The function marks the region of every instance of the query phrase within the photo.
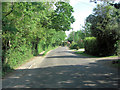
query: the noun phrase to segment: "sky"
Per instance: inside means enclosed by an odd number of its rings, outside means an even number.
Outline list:
[[[72,27],[74,31],[80,30],[84,24],[86,17],[90,15],[90,13],[91,15],[94,7],[95,9],[96,5],[94,2],[90,2],[90,0],[70,0],[70,5],[73,7],[74,11],[73,15],[75,19],[75,22],[70,26]],[[66,31],[66,32],[67,37],[72,30],[68,31]]]

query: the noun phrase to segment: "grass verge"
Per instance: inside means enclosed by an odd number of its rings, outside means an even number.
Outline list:
[[[94,56],[87,54],[83,51],[76,51],[75,54],[79,54],[85,56],[97,58],[99,57],[95,56]]]
[[[77,51],[74,53],[79,54],[85,56],[96,58],[101,58],[114,57],[119,57],[117,55],[109,56],[102,57],[90,55],[86,53],[83,51]]]
[[[29,57],[24,59],[24,61],[22,61],[17,64],[16,65],[16,66],[11,68],[7,63],[7,65],[3,65],[2,68],[6,69],[3,71],[2,69],[2,76],[3,78],[8,74],[12,72],[17,68],[24,64],[25,63],[29,62],[30,59],[34,57],[35,56],[31,56]]]
[[[8,74],[14,71],[15,69],[28,62],[32,59],[31,58],[35,57],[33,56],[29,56],[31,57],[25,58],[25,60],[20,62],[21,63],[15,64],[17,65],[13,68],[11,68],[8,64],[5,68],[4,66],[5,71],[3,73],[2,71],[2,76],[3,78]],[[46,55],[48,51],[52,50],[58,47],[58,46],[54,47],[50,47],[47,49],[45,51],[42,56],[45,56]]]

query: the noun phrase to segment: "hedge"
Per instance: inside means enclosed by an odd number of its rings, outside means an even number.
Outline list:
[[[74,42],[73,41],[71,45],[70,43],[70,49],[77,49],[78,51],[79,47],[78,44]]]
[[[86,37],[84,40],[85,52],[92,55],[98,55],[99,51],[98,52],[97,41],[95,37]]]

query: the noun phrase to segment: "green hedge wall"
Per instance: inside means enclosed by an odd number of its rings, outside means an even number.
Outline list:
[[[84,40],[85,52],[92,55],[98,55],[98,52],[97,41],[95,37],[86,37]]]

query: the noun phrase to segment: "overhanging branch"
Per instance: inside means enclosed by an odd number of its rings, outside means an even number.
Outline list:
[[[7,16],[11,13],[13,12],[14,4],[12,1],[12,7],[11,11],[6,14],[5,16]]]

